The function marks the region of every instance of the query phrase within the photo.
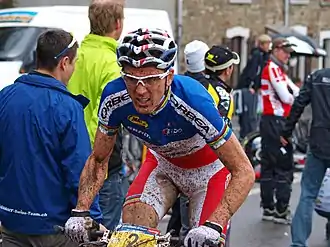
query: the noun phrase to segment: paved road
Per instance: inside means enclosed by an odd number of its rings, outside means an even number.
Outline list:
[[[269,222],[262,222],[260,219],[261,215],[261,211],[259,207],[259,186],[257,183],[251,192],[247,200],[234,217],[233,222],[230,247],[288,247],[290,243],[290,226],[278,225]],[[324,235],[326,220],[315,214],[313,228],[313,232],[309,242],[309,247],[326,247],[327,245]],[[300,191],[299,181],[300,181],[301,174],[297,174],[294,182],[291,202],[292,206],[290,210],[294,211],[298,202]],[[168,218],[165,218],[160,225],[160,229],[165,230]]]

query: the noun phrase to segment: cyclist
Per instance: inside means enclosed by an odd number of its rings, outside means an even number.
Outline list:
[[[209,83],[206,87],[208,91],[212,96],[215,101],[219,111],[225,120],[225,121],[231,128],[231,120],[234,110],[234,102],[232,96],[232,89],[228,83],[234,70],[234,65],[240,64],[240,59],[239,55],[235,52],[231,51],[229,48],[221,46],[213,46],[205,55],[205,76]]]
[[[185,246],[202,247],[206,239],[220,242],[223,227],[243,203],[254,183],[254,171],[240,144],[220,115],[211,97],[198,82],[188,77],[173,74],[173,66],[177,53],[177,46],[172,38],[163,30],[154,30],[140,29],[126,35],[117,50],[118,61],[122,67],[122,77],[108,84],[102,94],[99,112],[99,128],[97,132],[93,151],[87,161],[81,176],[78,202],[72,216],[65,225],[65,231],[68,237],[77,242],[88,240],[88,233],[85,228],[85,216],[89,215],[88,209],[104,180],[108,167],[107,157],[111,154],[116,138],[116,132],[121,124],[147,146],[152,155],[147,157],[137,177],[130,188],[123,209],[123,222],[155,228],[158,223],[175,201],[180,191],[188,196],[192,207],[190,221],[194,227],[185,238]],[[228,169],[231,174],[231,179],[226,190],[229,174]]]

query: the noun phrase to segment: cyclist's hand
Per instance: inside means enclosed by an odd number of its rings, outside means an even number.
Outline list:
[[[202,225],[189,231],[184,241],[184,246],[187,247],[213,247],[221,245],[219,244],[224,244],[224,238],[222,238],[221,233],[221,229],[220,231],[204,225]],[[213,224],[211,223],[209,222],[209,224]]]
[[[105,232],[106,230],[107,232],[107,229],[104,225],[100,224],[99,225],[99,231]]]
[[[71,216],[67,221],[65,225],[65,235],[70,238],[73,242],[80,243],[84,243],[89,241],[89,234],[90,230],[98,228],[98,224],[90,217],[90,215],[89,211],[80,211],[73,210],[72,209]]]

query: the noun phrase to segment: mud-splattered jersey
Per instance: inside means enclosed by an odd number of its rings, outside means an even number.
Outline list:
[[[137,112],[127,91],[125,83],[123,79],[119,78],[113,81],[106,86],[102,94],[99,111],[99,128],[102,133],[109,135],[114,135],[120,126],[122,125],[132,134],[141,140],[146,146],[160,155],[167,158],[174,158],[188,156],[197,152],[204,153],[203,149],[218,148],[228,140],[232,132],[220,115],[212,98],[205,88],[198,82],[188,77],[179,75],[175,75],[171,87],[161,105],[156,111],[151,114],[145,115]]]

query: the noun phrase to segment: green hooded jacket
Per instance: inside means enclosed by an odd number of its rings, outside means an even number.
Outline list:
[[[120,68],[116,61],[117,59],[116,55],[117,41],[111,38],[90,34],[84,38],[78,52],[78,58],[75,65],[75,70],[69,82],[68,88],[71,93],[76,94],[81,94],[88,98],[90,101],[89,105],[85,108],[84,113],[85,120],[92,145],[93,146],[98,123],[98,111],[101,95],[104,88],[109,82],[119,77],[120,75]]]

